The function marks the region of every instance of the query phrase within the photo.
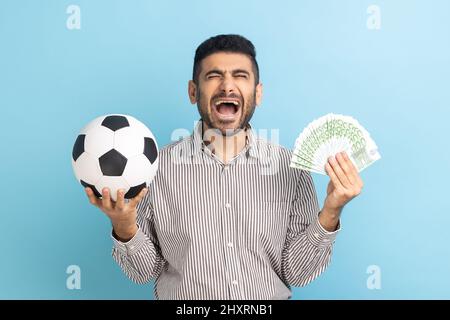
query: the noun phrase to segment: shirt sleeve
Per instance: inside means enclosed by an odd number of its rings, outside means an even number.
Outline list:
[[[282,273],[287,284],[293,286],[305,286],[319,276],[326,268],[330,262],[333,244],[337,234],[340,230],[340,224],[335,232],[327,232],[321,225],[318,218],[319,212],[319,207],[316,193],[312,178],[308,171],[299,170],[300,174],[297,184],[296,196],[291,206],[287,235],[285,244],[282,255]]]
[[[154,213],[153,208],[149,199],[149,193],[144,197],[137,206],[137,218],[138,230],[134,237],[127,242],[121,242],[115,238],[113,232],[111,234],[113,245],[112,256],[127,276],[136,283],[143,284],[158,277],[162,270],[165,261],[161,253],[154,226]]]

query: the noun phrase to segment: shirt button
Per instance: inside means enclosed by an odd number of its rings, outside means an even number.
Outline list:
[[[227,209],[231,208],[231,204],[230,203],[226,203],[225,206]]]
[[[238,283],[235,279],[233,282],[232,280],[232,284],[236,286],[238,285]]]
[[[319,234],[318,233],[314,233],[315,238],[316,237],[319,237]]]
[[[231,248],[232,246],[233,248],[233,243],[231,242],[230,242],[226,245]]]

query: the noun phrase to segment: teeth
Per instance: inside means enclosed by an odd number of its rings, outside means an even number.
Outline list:
[[[239,103],[236,101],[229,101],[219,100],[215,102],[215,106],[218,106],[219,104],[226,103],[232,103],[237,106]]]

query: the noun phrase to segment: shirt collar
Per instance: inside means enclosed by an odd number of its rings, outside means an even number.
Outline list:
[[[197,155],[204,151],[204,149],[206,146],[203,140],[203,120],[200,119],[197,123],[192,134],[191,156]],[[245,146],[247,156],[257,158],[258,152],[258,148],[256,139],[256,135],[252,127],[249,122],[246,129],[247,135],[246,148]]]

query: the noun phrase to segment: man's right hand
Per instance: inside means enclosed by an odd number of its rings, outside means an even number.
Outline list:
[[[137,214],[137,205],[149,190],[145,187],[137,196],[133,198],[126,204],[124,198],[125,192],[121,189],[117,191],[117,201],[115,202],[111,200],[109,188],[104,188],[102,191],[102,199],[97,198],[91,188],[86,187],[85,190],[91,204],[97,207],[109,217],[113,226],[114,233],[121,242],[126,242],[133,238],[138,229],[136,222]]]

